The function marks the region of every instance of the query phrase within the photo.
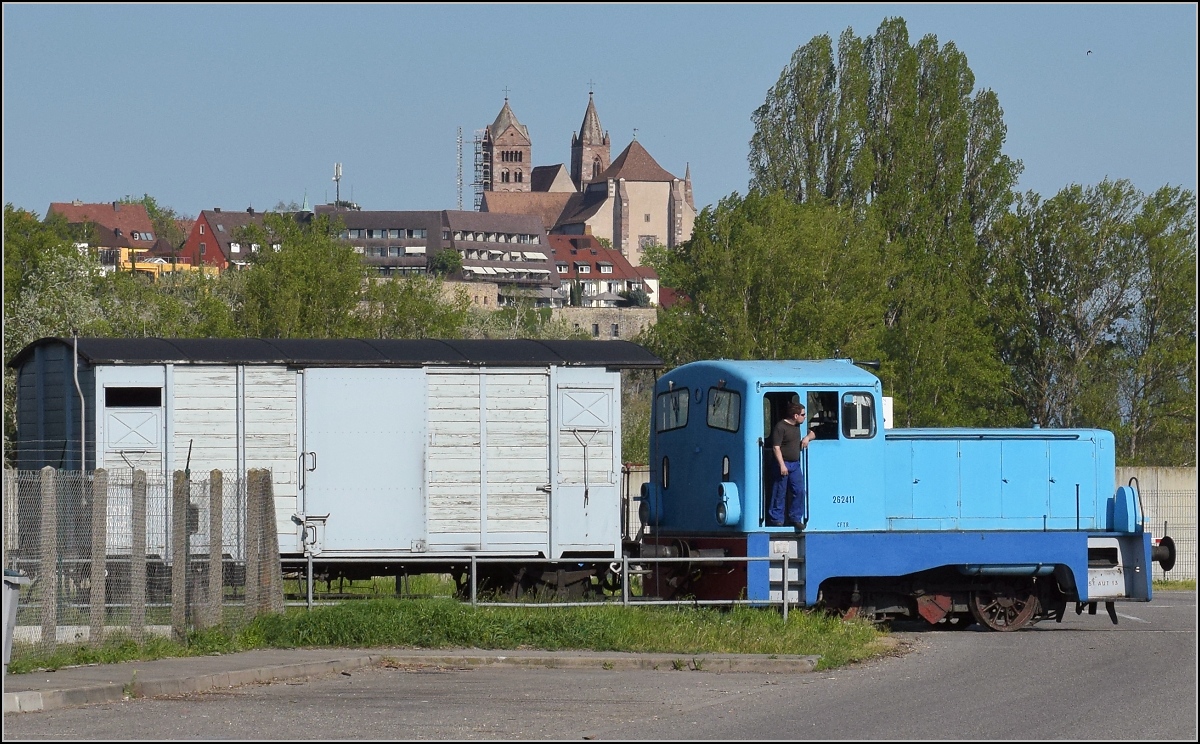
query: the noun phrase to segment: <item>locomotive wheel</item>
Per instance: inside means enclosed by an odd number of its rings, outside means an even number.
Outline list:
[[[1011,586],[993,590],[985,589],[972,592],[969,604],[971,614],[978,623],[992,630],[1001,631],[1014,631],[1028,625],[1038,611],[1038,601],[1029,586]]]

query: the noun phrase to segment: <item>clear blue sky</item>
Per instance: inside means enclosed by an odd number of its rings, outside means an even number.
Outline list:
[[[54,5],[3,4],[3,202],[43,214],[53,201],[99,202],[146,194],[190,217],[205,209],[269,209],[280,201],[333,201],[333,163],[343,163],[341,194],[368,209],[434,210],[458,207],[456,131],[464,131],[463,206],[473,205],[471,136],[496,118],[508,87],[511,107],[532,136],[534,165],[569,163],[571,133],[580,128],[590,86],[615,158],[634,135],[665,169],[680,177],[690,163],[697,208],[747,188],[751,118],[795,50],[818,34],[872,34],[886,16],[906,19],[912,43],[929,33],[965,52],[978,87],[996,90],[1008,129],[1005,153],[1025,163],[1019,187],[1049,197],[1069,184],[1124,178],[1146,193],[1168,184],[1197,190],[1197,8],[1191,4],[944,5],[940,4],[559,5]]]

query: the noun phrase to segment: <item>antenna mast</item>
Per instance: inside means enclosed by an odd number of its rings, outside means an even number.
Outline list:
[[[457,127],[457,187],[456,191],[457,195],[457,210],[462,212],[463,171],[463,145],[462,126]]]
[[[336,185],[335,198],[335,211],[340,211],[341,202],[340,201],[340,181],[342,177],[342,163],[335,163],[333,181],[334,179]]]

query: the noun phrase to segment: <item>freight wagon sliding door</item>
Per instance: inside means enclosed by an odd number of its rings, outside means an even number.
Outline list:
[[[619,374],[592,368],[554,368],[555,397],[553,454],[554,474],[551,507],[552,537],[552,557],[559,558],[564,553],[603,553],[618,557],[620,545],[620,506],[619,483],[621,435]]]
[[[474,550],[534,555],[548,551],[549,515],[549,374],[542,369],[431,370],[427,370],[429,434],[427,467],[429,543],[430,552]]]
[[[328,515],[323,543],[324,552],[361,553],[420,550],[424,549],[425,523],[423,488],[424,465],[425,385],[422,369],[329,369],[307,369],[303,376],[303,440],[301,450],[302,509],[309,515]]]

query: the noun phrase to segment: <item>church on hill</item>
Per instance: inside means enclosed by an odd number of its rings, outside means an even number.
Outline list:
[[[499,115],[482,133],[477,155],[477,187],[480,191],[479,211],[538,216],[549,234],[588,235],[607,240],[635,266],[640,265],[644,247],[654,244],[672,248],[691,238],[696,211],[693,199],[689,165],[682,180],[661,167],[636,138],[615,158],[611,158],[611,140],[602,127],[591,92],[580,130],[572,135],[570,165],[533,166],[531,137],[526,127],[519,122],[506,97]]]

